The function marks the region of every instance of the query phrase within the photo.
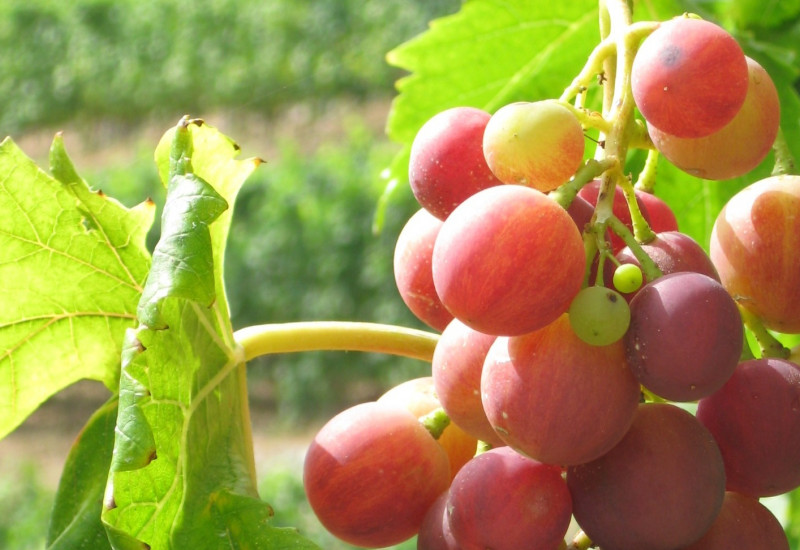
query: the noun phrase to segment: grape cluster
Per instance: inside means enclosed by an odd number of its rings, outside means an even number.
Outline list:
[[[441,333],[432,361],[431,376],[398,386],[376,401],[359,405],[334,417],[316,436],[305,461],[305,485],[310,503],[325,527],[342,539],[362,547],[388,547],[417,534],[420,550],[561,549],[571,520],[602,550],[789,549],[780,524],[757,499],[800,488],[800,366],[784,357],[743,358],[743,315],[777,332],[800,333],[800,176],[775,176],[753,184],[732,198],[715,222],[709,253],[680,229],[669,206],[648,191],[608,186],[603,178],[587,178],[566,204],[553,191],[577,182],[576,172],[585,164],[585,133],[576,109],[558,100],[508,104],[492,115],[471,107],[454,107],[435,116],[420,129],[411,150],[409,183],[422,208],[412,216],[398,238],[393,265],[400,296],[419,319]],[[764,158],[777,133],[777,97],[769,77],[723,29],[705,21],[683,16],[662,24],[642,42],[632,68],[631,90],[654,147],[677,166],[708,179],[745,174]],[[601,201],[613,189],[612,215],[623,229],[598,221]],[[653,231],[646,240],[632,241],[638,215]]]

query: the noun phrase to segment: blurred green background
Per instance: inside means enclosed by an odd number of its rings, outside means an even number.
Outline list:
[[[78,169],[90,184],[130,206],[151,196],[160,206],[164,197],[151,156],[161,135],[185,114],[203,118],[241,144],[243,157],[258,156],[265,160],[238,197],[226,262],[226,280],[235,328],[257,323],[326,319],[372,321],[424,328],[406,309],[393,285],[392,260],[395,237],[416,207],[409,193],[395,201],[380,235],[371,232],[375,207],[386,183],[380,175],[399,148],[385,137],[384,125],[397,78],[403,75],[384,61],[385,52],[425,30],[430,19],[459,10],[459,0],[247,0],[2,0],[0,8],[0,138],[10,136],[43,167],[47,166],[47,149],[55,132],[60,130]],[[376,397],[391,385],[429,371],[423,362],[376,355],[314,352],[255,360],[249,368],[255,435],[261,446],[262,494],[274,505],[277,524],[298,526],[325,549],[347,548],[322,532],[306,505],[298,473],[305,441],[314,427],[347,405]],[[0,548],[19,550],[42,548],[60,462],[65,458],[70,440],[90,416],[91,403],[101,404],[104,390],[82,387],[50,403],[0,445]],[[157,226],[151,234],[151,245],[157,238]]]

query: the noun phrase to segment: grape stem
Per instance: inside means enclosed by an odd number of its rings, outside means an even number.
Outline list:
[[[450,418],[444,409],[440,407],[419,418],[419,420],[422,424],[434,438],[438,440],[441,436],[445,429],[452,423]]]
[[[586,63],[583,68],[562,94],[560,98],[561,102],[568,102],[580,93],[591,84],[595,76],[603,72],[603,65],[606,59],[615,54],[617,45],[615,40],[609,38],[605,38],[597,45],[589,56]]]
[[[566,102],[560,102],[561,105],[571,111],[580,122],[583,128],[593,128],[598,130],[603,133],[608,133],[611,128],[611,123],[605,119],[603,117],[600,113],[576,106]]]
[[[626,0],[600,0],[601,44],[609,41],[615,43],[615,54],[603,56],[603,73],[606,78],[604,85],[603,118],[611,122],[611,128],[598,150],[598,160],[616,160],[616,164],[602,174],[600,190],[590,230],[596,239],[598,253],[602,255],[610,253],[605,235],[608,228],[621,237],[640,263],[645,277],[651,281],[661,276],[661,271],[639,245],[651,241],[655,235],[639,209],[632,183],[622,170],[630,145],[653,148],[644,127],[634,119],[635,106],[631,86],[631,75],[634,57],[642,39],[658,27],[658,23],[650,22],[633,24],[630,6]],[[622,190],[629,208],[634,231],[633,235],[612,213],[617,184]],[[600,52],[607,51],[603,47]]]
[[[571,180],[549,193],[549,196],[565,209],[569,208],[572,202],[581,188],[604,172],[619,165],[616,159],[600,159],[602,160],[589,159],[576,173]]]
[[[622,239],[634,255],[641,265],[642,271],[647,281],[652,281],[663,275],[660,269],[653,260],[642,248],[640,244],[627,227],[615,216],[611,216],[607,221],[609,228]]]
[[[593,547],[593,543],[585,533],[581,529],[574,538],[572,542],[567,546],[567,550],[587,550]]]
[[[439,336],[434,333],[392,325],[361,322],[331,321],[302,322],[254,325],[234,332],[234,340],[243,352],[243,359],[247,361],[263,355],[282,353],[327,350],[376,352],[430,361]]]
[[[781,127],[779,128],[777,136],[773,146],[775,153],[775,163],[771,175],[773,176],[782,175],[797,174],[797,165]]]
[[[644,217],[637,201],[634,188],[630,181],[626,178],[620,178],[617,183],[623,191],[630,213],[636,241],[645,244],[653,240],[656,236],[655,232],[652,230]]]
[[[640,173],[634,188],[643,192],[652,193],[655,185],[657,173],[657,166],[660,155],[659,151],[654,148],[648,151],[645,163]]]
[[[576,96],[582,93],[592,82],[598,74],[602,74],[605,61],[616,54],[618,45],[616,39],[606,36],[594,49],[589,56],[585,65],[572,82],[561,95],[560,100],[567,103]],[[629,41],[639,41],[654,31],[660,23],[647,21],[632,24],[627,27],[626,32]]]
[[[761,357],[767,358],[767,357],[787,359],[791,355],[791,350],[783,345],[778,339],[767,330],[760,318],[741,305],[737,303],[742,319],[745,325],[750,331],[756,340],[760,349]]]

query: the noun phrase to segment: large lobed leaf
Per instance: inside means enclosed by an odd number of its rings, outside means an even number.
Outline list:
[[[270,527],[271,508],[257,497],[243,357],[233,340],[223,289],[221,256],[228,230],[229,212],[240,186],[258,163],[257,159],[233,160],[238,151],[232,142],[205,124],[185,120],[163,140],[155,154],[162,174],[168,174],[168,192],[162,220],[162,236],[153,253],[153,266],[139,304],[141,326],[128,331],[122,364],[116,437],[102,516],[113,548],[182,548],[205,549],[240,548],[316,548],[293,530]]]
[[[14,429],[45,400],[68,385],[84,378],[98,380],[113,390],[117,385],[122,338],[126,329],[135,326],[136,307],[150,264],[150,256],[145,246],[145,236],[152,223],[155,207],[149,200],[129,210],[102,193],[93,191],[76,173],[64,149],[62,139],[57,135],[51,150],[51,177],[41,170],[8,138],[0,144],[0,307],[0,439]]]

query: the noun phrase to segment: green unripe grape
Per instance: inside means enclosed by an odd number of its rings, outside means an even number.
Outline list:
[[[591,345],[600,346],[610,345],[622,338],[628,329],[630,322],[630,309],[625,299],[615,290],[600,286],[591,286],[581,290],[572,301],[569,310],[569,319],[573,330],[580,339]]]
[[[640,288],[643,282],[643,275],[640,267],[634,264],[622,264],[615,269],[613,276],[613,285],[620,293],[630,293],[634,292]]]

